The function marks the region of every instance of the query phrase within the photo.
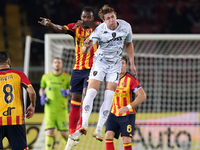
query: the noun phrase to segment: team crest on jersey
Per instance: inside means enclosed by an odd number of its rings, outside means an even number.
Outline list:
[[[94,70],[93,75],[96,76],[98,72],[96,70],[95,72]]]
[[[124,87],[125,86],[125,82],[122,82],[122,86]]]
[[[117,37],[116,36],[116,32],[113,32],[112,35],[113,38]]]
[[[90,33],[91,32],[90,29],[87,29],[87,33]]]

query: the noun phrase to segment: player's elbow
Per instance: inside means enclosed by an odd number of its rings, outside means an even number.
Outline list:
[[[147,97],[145,91],[144,93],[143,91],[142,96],[143,101],[146,100]]]
[[[141,89],[138,96],[139,96],[141,101],[142,103],[145,99],[146,101],[147,96],[144,90],[142,89]]]
[[[30,93],[29,91],[29,95],[30,99],[35,100],[36,99],[36,95],[35,91],[31,91]]]
[[[32,86],[31,86],[27,88],[27,92],[28,92],[30,98],[34,98],[35,100],[36,96],[36,93]]]

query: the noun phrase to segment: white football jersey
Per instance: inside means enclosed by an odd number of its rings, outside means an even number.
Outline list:
[[[129,43],[132,42],[132,29],[130,25],[130,24],[123,20],[117,18],[118,26],[115,30],[112,30],[108,29],[106,24],[104,23],[100,24],[93,32],[90,36],[90,37],[88,38],[93,39],[93,44],[97,42],[98,42],[98,48],[96,52],[95,53],[95,57],[98,57],[98,61],[99,60],[105,61],[105,63],[114,64],[118,62],[119,60],[121,63],[121,58],[124,45],[124,41],[125,42]]]

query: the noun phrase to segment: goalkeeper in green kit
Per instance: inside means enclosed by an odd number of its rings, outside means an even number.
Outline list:
[[[53,150],[55,126],[57,129],[61,134],[64,139],[65,143],[65,146],[66,145],[68,137],[68,103],[67,96],[70,95],[70,82],[71,76],[66,73],[62,71],[63,64],[61,59],[59,58],[54,58],[52,65],[53,69],[53,71],[47,74],[43,75],[41,80],[39,93],[40,97],[40,103],[41,105],[45,105],[44,111],[45,117],[45,129],[47,132],[45,142],[45,149],[48,150]]]

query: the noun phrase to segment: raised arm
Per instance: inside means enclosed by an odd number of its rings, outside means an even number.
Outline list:
[[[134,47],[132,42],[128,43],[126,43],[126,49],[130,62],[130,68],[133,74],[137,77],[137,73],[136,68],[134,62]]]
[[[39,18],[42,20],[37,22],[40,23],[40,24],[50,28],[52,31],[59,33],[67,33],[67,29],[63,26],[52,23],[50,19],[41,17]]]

